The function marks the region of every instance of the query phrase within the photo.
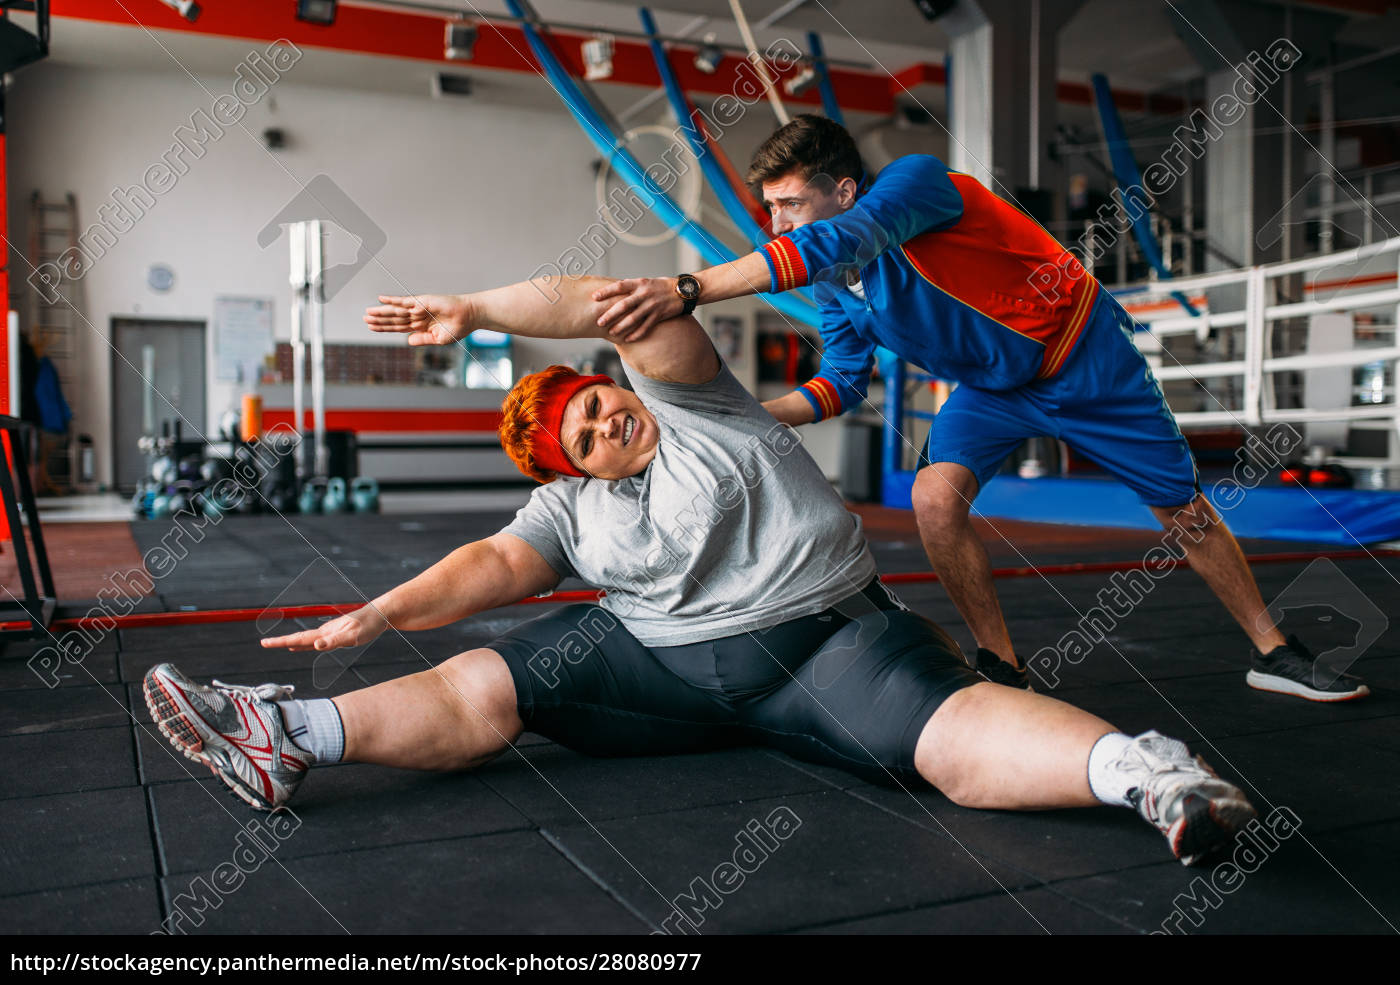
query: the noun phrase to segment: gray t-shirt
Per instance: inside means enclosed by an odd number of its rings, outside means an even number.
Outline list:
[[[723,365],[715,379],[703,385],[660,382],[625,368],[637,394],[659,423],[659,444],[654,460],[638,475],[619,480],[561,477],[538,488],[504,531],[526,541],[560,576],[575,576],[607,593],[602,602],[644,646],[675,646],[758,630],[820,611],[861,590],[877,573],[857,519],[844,505],[793,430],[779,424]]]

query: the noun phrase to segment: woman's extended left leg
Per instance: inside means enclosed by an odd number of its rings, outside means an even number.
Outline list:
[[[922,730],[915,753],[915,765],[920,775],[957,804],[970,807],[1018,810],[1092,806],[1100,802],[1091,789],[1087,773],[1090,752],[1101,737],[1119,731],[1100,718],[1057,699],[984,681],[957,691],[944,700]]]

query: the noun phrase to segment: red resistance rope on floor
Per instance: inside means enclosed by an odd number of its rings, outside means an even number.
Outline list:
[[[265,617],[280,619],[313,618],[346,614],[362,607],[364,603],[342,603],[276,607],[259,609],[249,608],[142,613],[56,619],[49,629],[54,634],[75,629],[137,628],[254,621]],[[1142,561],[1107,561],[999,568],[993,570],[993,578],[1015,578],[1123,571],[1142,568]],[[1400,550],[1343,550],[1316,552],[1287,552],[1246,556],[1251,565],[1301,562],[1324,558],[1335,560],[1400,557]],[[604,593],[594,590],[573,590],[524,599],[519,604],[548,604],[597,601]],[[886,584],[937,583],[938,576],[930,571],[885,574],[880,579]],[[0,623],[0,628],[25,628],[27,623]]]

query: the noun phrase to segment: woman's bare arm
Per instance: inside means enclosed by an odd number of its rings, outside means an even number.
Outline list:
[[[364,319],[373,331],[406,334],[410,345],[453,344],[480,328],[524,337],[564,339],[593,338],[613,342],[597,322],[606,305],[593,299],[593,293],[612,282],[606,278],[585,277],[529,281],[475,293],[452,295],[380,296],[381,305],[366,310]],[[718,357],[699,323],[692,317],[674,317],[660,324],[654,332],[634,343],[614,342],[622,359],[647,377],[677,382],[709,382],[719,370]]]
[[[360,609],[303,632],[262,640],[263,647],[283,647],[294,650],[327,650],[339,647],[366,645],[388,628],[404,631],[424,630],[446,625],[491,608],[511,604],[552,589],[561,578],[531,546],[510,534],[500,533],[459,548],[421,574],[373,600]]]

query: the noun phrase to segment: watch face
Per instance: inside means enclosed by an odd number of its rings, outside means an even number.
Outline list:
[[[686,300],[694,300],[698,298],[700,293],[700,286],[697,280],[693,276],[687,275],[682,275],[678,280],[677,289],[682,298]]]

